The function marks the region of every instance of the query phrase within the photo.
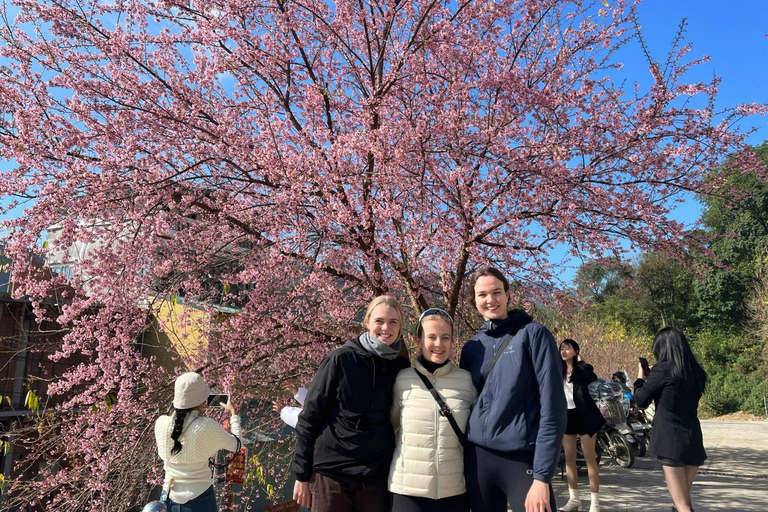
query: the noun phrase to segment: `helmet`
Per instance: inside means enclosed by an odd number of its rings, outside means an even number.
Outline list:
[[[167,509],[165,504],[160,501],[153,501],[146,504],[143,508],[141,512],[166,512]]]

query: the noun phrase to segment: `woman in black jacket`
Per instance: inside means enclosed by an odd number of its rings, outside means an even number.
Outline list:
[[[578,511],[581,505],[578,484],[578,471],[576,463],[577,436],[579,436],[584,457],[587,464],[591,495],[590,512],[599,512],[599,472],[595,449],[596,434],[606,421],[589,395],[588,384],[597,380],[592,366],[579,359],[580,348],[577,342],[571,339],[562,340],[559,348],[563,363],[563,384],[568,406],[568,421],[563,441],[563,446],[566,458],[566,470],[569,493],[569,501],[558,510],[565,512]]]
[[[390,498],[386,487],[389,469],[395,446],[394,432],[389,416],[392,403],[395,378],[400,370],[409,366],[408,358],[401,357],[403,313],[399,302],[391,296],[379,296],[369,304],[363,322],[368,331],[328,354],[321,363],[310,388],[296,426],[297,439],[291,471],[296,475],[293,497],[298,503],[314,512],[388,512]]]
[[[668,489],[678,512],[693,511],[690,493],[691,486],[699,467],[707,457],[704,449],[700,424],[697,415],[698,404],[705,387],[707,378],[706,373],[696,360],[683,333],[674,327],[667,327],[656,333],[652,350],[657,360],[648,375],[640,364],[638,378],[634,385],[637,406],[644,409],[653,401],[656,406],[650,448],[662,465]]]

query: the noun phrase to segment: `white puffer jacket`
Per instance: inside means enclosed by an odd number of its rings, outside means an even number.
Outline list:
[[[451,410],[463,433],[466,429],[472,406],[476,400],[477,394],[468,371],[457,368],[451,363],[437,369],[434,375],[429,373],[420,362],[416,360],[414,367],[401,370],[396,379],[394,390],[394,399],[391,414],[396,433],[396,447],[389,475],[389,490],[397,494],[435,499],[440,499],[462,494],[466,491],[463,468],[463,448],[448,420],[439,414],[439,406],[415,371],[425,374]]]

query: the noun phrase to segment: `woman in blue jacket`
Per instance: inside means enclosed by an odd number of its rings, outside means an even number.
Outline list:
[[[469,287],[469,299],[485,320],[479,333],[466,343],[461,354],[460,367],[471,372],[474,384],[480,395],[470,417],[465,455],[465,472],[467,491],[472,510],[488,512],[506,512],[508,502],[514,512],[551,512],[556,509],[554,495],[550,483],[559,461],[561,444],[567,421],[566,404],[562,380],[562,363],[555,340],[548,329],[521,310],[509,311],[509,283],[500,271],[491,267],[483,267],[474,274]],[[488,373],[498,350],[497,362]]]

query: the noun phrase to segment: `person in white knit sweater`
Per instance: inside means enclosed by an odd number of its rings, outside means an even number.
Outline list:
[[[207,400],[211,391],[201,375],[194,372],[188,372],[176,378],[172,414],[159,416],[155,424],[155,434],[159,456],[164,462],[165,477],[163,487],[168,494],[167,505],[169,512],[218,512],[212,481],[212,473],[209,467],[209,458],[220,450],[236,451],[240,445],[241,433],[240,418],[230,401],[223,406],[230,414],[231,433],[226,431],[215,419],[200,415],[207,406]]]
[[[462,444],[471,410],[477,396],[470,372],[455,367],[450,360],[453,342],[453,328],[451,315],[441,309],[433,308],[425,311],[419,319],[417,334],[420,351],[413,368],[401,370],[395,382],[393,403],[391,415],[396,434],[396,447],[390,470],[388,487],[393,496],[392,512],[469,512],[469,503],[466,496]],[[427,381],[450,411],[440,406],[428,387]],[[454,425],[448,418],[449,413],[453,417]]]

